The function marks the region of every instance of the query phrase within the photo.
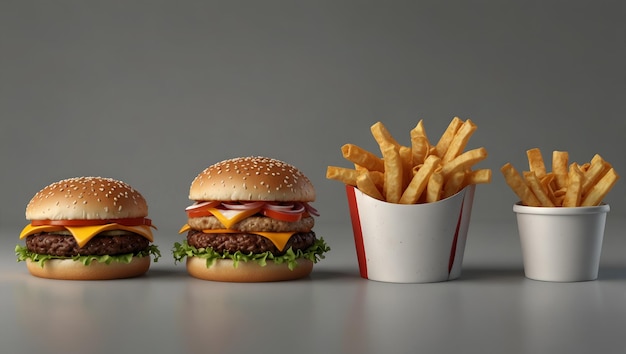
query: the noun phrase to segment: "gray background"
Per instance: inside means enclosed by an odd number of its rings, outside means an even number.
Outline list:
[[[1,188],[0,225],[18,230],[25,224],[24,207],[33,194],[45,185],[64,178],[85,175],[101,175],[125,180],[146,196],[161,242],[178,239],[177,230],[185,222],[188,186],[195,175],[213,162],[237,156],[265,155],[291,162],[311,178],[318,192],[319,223],[349,223],[342,184],[324,179],[327,165],[351,166],[340,154],[341,145],[350,142],[377,152],[368,127],[381,120],[398,140],[408,144],[408,131],[422,118],[431,137],[439,137],[452,117],[471,118],[478,126],[469,148],[485,146],[491,155],[478,167],[494,169],[493,182],[478,188],[473,219],[512,221],[515,198],[498,170],[507,161],[524,170],[526,149],[539,146],[549,158],[553,149],[570,151],[571,161],[586,162],[597,152],[614,165],[620,175],[625,173],[626,52],[625,1],[163,1],[5,1],[0,2],[0,182]],[[607,199],[614,217],[625,215],[624,181],[619,182]],[[332,246],[332,235],[324,235]]]
[[[626,291],[624,179],[620,181],[605,201],[611,204],[598,282],[550,283],[525,279],[512,205],[516,200],[498,170],[508,160],[523,169],[526,149],[539,146],[547,155],[556,149],[569,151],[573,161],[587,161],[598,152],[625,175],[626,49],[625,1],[237,1],[0,1],[0,337],[3,353],[91,352],[202,353],[209,351],[228,353],[256,352],[270,337],[275,348],[297,348],[300,353],[451,353],[463,348],[464,353],[621,353],[625,352]],[[478,187],[460,280],[428,284],[390,284],[360,279],[342,184],[324,179],[327,165],[350,166],[340,155],[340,146],[349,142],[377,151],[368,127],[382,120],[400,142],[407,142],[409,130],[422,118],[430,136],[439,136],[454,115],[475,120],[478,127],[469,147],[485,146],[491,155],[479,166],[495,170],[492,184]],[[309,176],[318,190],[316,231],[333,249],[307,280],[265,284],[209,283],[187,276],[184,264],[175,264],[169,251],[184,220],[189,184],[196,174],[215,161],[243,155],[268,155],[295,164]],[[19,230],[25,225],[24,208],[34,193],[51,182],[79,175],[104,175],[124,180],[144,194],[150,204],[150,215],[158,227],[154,237],[164,256],[141,278],[108,282],[58,282],[31,276],[13,254]]]

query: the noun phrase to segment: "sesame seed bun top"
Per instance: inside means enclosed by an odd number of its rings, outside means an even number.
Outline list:
[[[95,177],[77,177],[63,180],[50,184],[34,195],[26,207],[26,219],[31,220],[90,220],[146,217],[148,212],[148,206],[143,196],[126,183],[111,178]]]
[[[199,201],[293,201],[310,202],[315,200],[315,190],[309,179],[299,170],[295,167],[282,161],[265,157],[240,157],[222,161],[210,166],[197,175],[190,185],[189,199]]]

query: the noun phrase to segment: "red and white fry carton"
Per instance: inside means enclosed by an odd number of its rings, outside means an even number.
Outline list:
[[[346,186],[347,197],[350,211],[359,268],[361,277],[376,281],[398,283],[425,283],[446,281],[458,278],[461,273],[461,269],[476,185],[471,185],[454,195],[438,202],[406,205],[384,202],[371,197],[352,186]]]

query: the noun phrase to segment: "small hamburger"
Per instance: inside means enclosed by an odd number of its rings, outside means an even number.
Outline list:
[[[25,215],[30,222],[21,232],[19,238],[25,240],[25,246],[17,245],[15,251],[19,261],[26,261],[27,268],[32,275],[43,278],[77,280],[96,280],[126,278],[142,275],[149,269],[152,255],[156,262],[161,253],[153,243],[152,225],[151,220],[147,218],[148,206],[143,196],[126,183],[109,178],[95,177],[77,177],[63,180],[50,184],[35,194],[27,205]]]
[[[195,177],[190,186],[189,198],[195,202],[186,208],[187,222],[179,232],[188,234],[185,241],[174,244],[173,254],[176,263],[186,258],[187,272],[194,277],[207,280],[235,282],[259,282],[291,280],[308,276],[319,259],[324,258],[324,253],[330,250],[322,238],[317,238],[313,230],[314,219],[319,213],[309,203],[315,201],[315,191],[311,182],[300,170],[282,161],[264,157],[242,157],[222,161],[208,167]]]

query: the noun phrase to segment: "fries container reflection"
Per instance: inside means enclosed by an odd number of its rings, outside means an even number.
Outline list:
[[[529,281],[522,284],[519,298],[520,302],[518,315],[520,327],[519,332],[519,351],[525,353],[560,352],[597,353],[606,351],[605,338],[614,335],[621,336],[620,326],[606,326],[606,319],[613,315],[615,310],[606,300],[606,294],[598,282],[552,284],[547,282]],[[555,338],[585,338],[580,341],[563,340],[559,342],[558,346],[554,346]],[[599,336],[588,330],[591,328],[604,328],[596,333],[603,333]]]
[[[585,281],[597,279],[607,213],[610,209],[609,205],[605,204],[589,207],[533,207],[525,206],[518,202],[512,207],[516,214],[524,266],[525,276],[530,279],[545,281],[564,282]]]
[[[470,185],[451,197],[431,203],[405,205],[385,202],[372,198],[351,186],[346,186],[346,190],[352,223],[357,255],[361,277],[377,281],[399,283],[420,283],[439,282],[458,278],[460,275],[475,189],[475,185]]]

